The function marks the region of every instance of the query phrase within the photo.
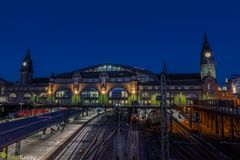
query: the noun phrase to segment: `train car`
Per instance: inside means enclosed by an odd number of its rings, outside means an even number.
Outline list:
[[[37,108],[39,109],[26,109],[19,112],[16,112],[16,116],[17,118],[22,117],[29,117],[30,116],[43,114],[49,112],[49,110],[47,109]]]
[[[22,117],[26,117],[30,115],[31,115],[31,110],[23,110],[19,112],[17,112],[16,117],[18,118]]]

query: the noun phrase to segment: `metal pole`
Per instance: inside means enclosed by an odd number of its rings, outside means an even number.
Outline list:
[[[173,118],[172,120],[173,113],[172,106],[170,103],[170,134],[172,134],[172,122]]]
[[[168,129],[168,119],[166,95],[166,81],[167,69],[166,64],[164,64],[163,71],[161,74],[161,159],[164,160],[168,160],[169,158],[169,146]]]
[[[218,118],[218,114],[216,112],[215,119],[216,117],[215,121],[216,119],[215,125],[216,129],[216,133],[218,136],[219,132],[219,127]]]
[[[118,134],[120,134],[120,108],[119,106],[118,115]]]
[[[234,139],[234,122],[233,117],[232,115],[230,119],[231,123],[231,138],[233,142]]]
[[[224,118],[222,113],[221,117],[222,127],[221,125],[222,133],[222,139],[224,139]]]

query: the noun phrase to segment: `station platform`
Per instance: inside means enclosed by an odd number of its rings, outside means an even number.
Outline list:
[[[54,125],[65,121],[70,117],[75,115],[81,112],[81,110],[67,109],[69,110],[66,110],[58,111],[37,116],[28,118],[26,118],[14,121],[3,123],[0,124],[0,149],[2,148],[10,145],[28,137],[49,127]]]

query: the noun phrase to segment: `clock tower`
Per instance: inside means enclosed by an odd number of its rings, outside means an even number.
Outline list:
[[[22,62],[20,72],[20,83],[23,84],[31,83],[33,78],[33,70],[32,61],[30,53],[30,49],[27,49],[25,57],[23,61]]]
[[[216,79],[216,70],[215,65],[216,65],[213,54],[212,50],[209,45],[208,41],[207,36],[208,35],[204,34],[204,40],[202,49],[201,54],[201,59],[200,63],[201,71],[201,79],[204,79],[206,77],[212,77]]]

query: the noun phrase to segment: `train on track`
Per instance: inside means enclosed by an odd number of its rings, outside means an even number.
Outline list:
[[[11,119],[16,118],[28,117],[31,116],[44,114],[49,112],[49,109],[37,108],[39,109],[25,109],[21,111],[14,112],[8,113],[8,115],[6,117]]]

